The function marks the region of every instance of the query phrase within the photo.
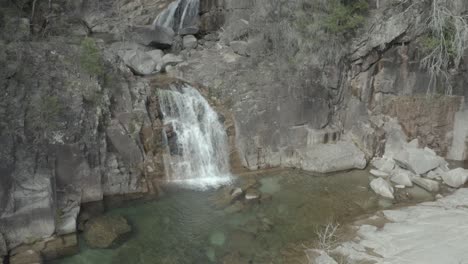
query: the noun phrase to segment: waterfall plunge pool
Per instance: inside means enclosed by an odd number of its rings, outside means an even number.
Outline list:
[[[53,262],[63,264],[107,264],[129,263],[142,264],[146,263],[177,264],[194,263],[198,264],[221,263],[229,264],[266,263],[302,263],[305,259],[304,248],[314,246],[317,231],[322,229],[327,223],[334,222],[343,224],[377,210],[393,206],[392,202],[376,196],[369,188],[369,173],[365,171],[355,171],[336,173],[332,175],[319,176],[297,170],[276,170],[240,177],[229,186],[216,189],[192,190],[170,186],[164,187],[164,194],[157,200],[128,202],[120,207],[108,210],[105,214],[112,215],[121,215],[128,219],[133,229],[131,237],[118,247],[111,249],[90,249],[80,237],[80,254]],[[231,201],[229,189],[234,187],[244,187],[249,195],[260,195],[259,199],[245,200],[245,193],[235,201]],[[431,196],[415,187],[412,202],[431,199]]]

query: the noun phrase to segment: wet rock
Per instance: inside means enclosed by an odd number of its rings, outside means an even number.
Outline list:
[[[404,186],[409,187],[413,186],[412,180],[410,179],[416,175],[413,174],[409,171],[401,169],[396,169],[392,174],[391,178],[390,179],[393,183]]]
[[[42,260],[40,253],[32,250],[28,250],[17,254],[10,257],[9,262],[11,264],[39,264],[43,263]]]
[[[443,182],[449,186],[454,188],[458,188],[464,185],[466,182],[468,178],[468,170],[466,170],[462,168],[458,168],[442,174],[442,176]]]
[[[108,248],[112,246],[126,235],[131,232],[131,227],[125,218],[120,216],[102,216],[90,220],[85,226],[84,237],[88,245],[93,248]]]
[[[259,199],[261,195],[259,191],[255,189],[251,188],[246,191],[245,198],[246,200],[251,201],[257,200]]]
[[[305,251],[310,264],[338,264],[335,260],[328,255],[325,251],[316,249],[310,249]]]
[[[193,49],[197,48],[198,44],[198,42],[195,36],[191,35],[186,35],[185,37],[184,35],[182,42],[183,40],[183,48],[186,49]]]
[[[387,198],[394,199],[394,194],[393,196],[394,191],[392,186],[385,180],[382,178],[378,178],[371,181],[370,186],[375,193],[377,193],[377,194]]]
[[[231,195],[232,199],[236,199],[240,197],[241,195],[242,197],[243,192],[241,188],[236,188],[232,191]]]
[[[410,170],[416,174],[421,175],[430,171],[440,166],[445,162],[442,158],[432,154],[432,153],[422,149],[410,148],[406,148],[397,154],[394,159],[400,166],[406,169]]]
[[[439,183],[435,181],[427,179],[422,178],[418,176],[414,176],[416,177],[412,177],[411,179],[413,183],[430,192],[437,192],[439,189]]]
[[[372,170],[374,169],[370,170],[370,174],[374,175],[373,176],[385,178],[389,176],[389,173],[378,170]]]

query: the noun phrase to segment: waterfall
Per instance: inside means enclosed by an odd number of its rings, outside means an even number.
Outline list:
[[[153,26],[161,26],[171,28],[176,32],[178,32],[182,29],[192,27],[197,27],[200,0],[178,0],[168,5],[168,7],[159,14],[153,22]]]
[[[217,114],[210,106],[203,96],[194,88],[188,85],[184,85],[178,89],[174,87],[170,90],[159,90],[159,100],[165,128],[165,133],[168,143],[170,151],[168,181],[204,188],[221,185],[230,181],[228,150],[227,136],[224,127],[221,123]]]

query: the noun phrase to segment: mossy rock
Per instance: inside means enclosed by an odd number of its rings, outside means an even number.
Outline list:
[[[94,248],[107,248],[115,246],[124,239],[128,236],[132,229],[125,218],[121,216],[99,216],[101,217],[94,218],[88,221],[85,226],[84,237],[89,247]]]

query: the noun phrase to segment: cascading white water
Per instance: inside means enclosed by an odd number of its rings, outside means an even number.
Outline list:
[[[179,7],[181,0],[178,0],[168,5],[168,7],[159,14],[156,18],[153,23],[153,26],[157,25],[160,26],[171,28],[173,29],[174,27],[175,14],[178,7]]]
[[[188,85],[184,85],[179,89],[174,88],[171,90],[159,90],[159,100],[164,124],[170,131],[167,136],[173,143],[169,145],[171,153],[169,163],[170,170],[168,177],[170,182],[175,182],[201,188],[213,187],[230,182],[230,178],[227,136],[217,114],[210,106],[203,96],[194,88]]]
[[[198,19],[200,0],[178,0],[173,2],[164,10],[157,16],[153,23],[153,26],[161,26],[171,28],[176,32],[184,28],[196,26],[196,23]]]

